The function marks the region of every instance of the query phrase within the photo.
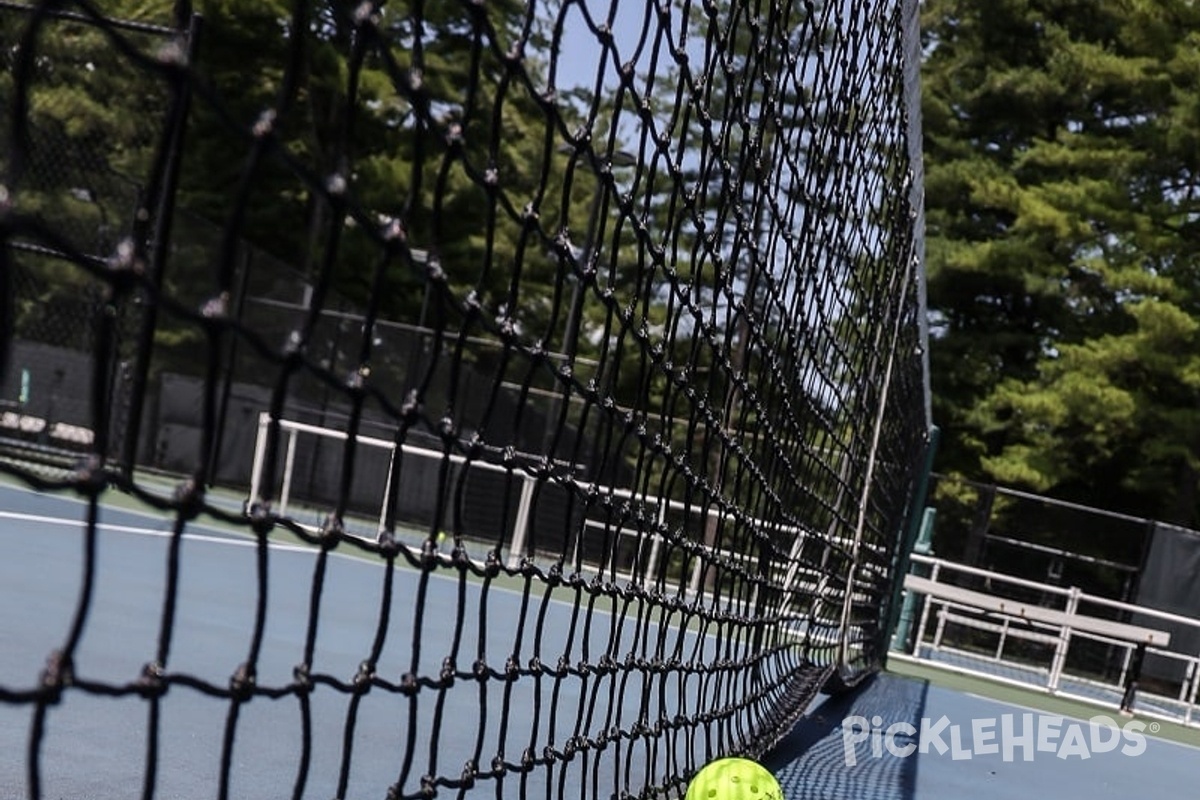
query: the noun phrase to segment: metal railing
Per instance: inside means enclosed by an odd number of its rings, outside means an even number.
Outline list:
[[[923,664],[1098,705],[1135,711],[1142,716],[1200,727],[1196,701],[1200,688],[1200,653],[1183,651],[1189,636],[1171,636],[1160,628],[1181,632],[1200,631],[1200,619],[1092,595],[1075,588],[1045,584],[921,554],[912,555],[913,573],[925,572],[924,580],[912,582],[926,589],[915,593],[923,600],[913,641],[894,651],[889,658]],[[1145,658],[1158,659],[1158,667],[1143,673],[1142,664]],[[1133,631],[1163,634],[1138,641]],[[980,591],[993,602],[977,602]],[[963,591],[965,585],[979,591]]]

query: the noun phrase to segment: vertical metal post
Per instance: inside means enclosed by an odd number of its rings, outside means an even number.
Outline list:
[[[656,526],[652,536],[652,543],[646,569],[646,575],[652,582],[657,574],[657,566],[660,555],[662,537],[661,532],[665,526],[666,512],[669,501],[661,500],[656,515]]]
[[[1197,700],[1198,689],[1200,691],[1200,657],[1193,657],[1191,661],[1192,669],[1192,677],[1190,691],[1187,704],[1184,721],[1185,725],[1191,723]]]
[[[1124,652],[1121,670],[1118,679],[1118,683],[1124,687],[1131,664],[1132,650],[1130,647],[1126,646],[1122,648]]]
[[[1146,642],[1142,641],[1137,644],[1130,673],[1127,677],[1120,707],[1120,711],[1125,714],[1132,714],[1134,710],[1135,697],[1146,652]]]
[[[920,648],[923,641],[928,622],[928,618],[933,602],[928,598],[925,599],[916,635],[913,644],[912,653],[915,657],[920,658]],[[931,571],[930,580],[936,582],[940,571],[940,563],[935,562]]]
[[[285,458],[284,476],[280,495],[278,512],[281,517],[285,515],[290,496],[294,470],[296,443],[298,432],[294,429],[290,429]]]
[[[520,563],[525,554],[526,542],[531,516],[532,499],[535,486],[535,479],[528,475],[521,475],[523,480],[509,556],[507,564],[510,569],[516,569],[520,567]]]
[[[266,454],[266,447],[270,416],[268,412],[260,412],[259,417],[252,468],[250,493],[245,511],[249,512],[251,508],[261,502],[261,489],[262,475]]]
[[[1057,691],[1069,647],[1073,625],[1071,619],[1077,612],[1081,591],[1078,587],[1070,587],[1066,607],[1064,611],[1066,618],[1061,630],[1054,654],[1047,688],[1052,693]]]
[[[221,456],[226,433],[228,412],[231,396],[238,351],[239,337],[235,335],[230,337],[230,341],[226,356],[227,360],[221,395],[217,414],[215,435],[209,462],[209,473],[206,477],[206,483],[210,486],[215,483],[219,470],[219,461]],[[241,269],[234,301],[234,320],[241,323],[243,315],[251,262],[251,251],[247,245],[242,251]]]
[[[155,219],[149,250],[149,278],[152,284],[152,293],[146,305],[138,338],[134,371],[130,391],[130,407],[121,456],[121,469],[126,478],[131,478],[136,465],[157,319],[158,296],[162,291],[186,128],[191,99],[190,81],[179,80],[174,94],[167,130],[162,145],[165,149],[159,179],[153,189],[157,196]],[[191,13],[185,35],[186,60],[190,65],[194,60],[201,29],[201,17]],[[177,7],[181,15],[187,7],[186,3]]]
[[[932,645],[932,651],[937,652],[940,648],[947,620],[946,618],[951,609],[948,604],[942,603],[940,611],[938,613],[938,620]]]
[[[390,505],[393,476],[397,457],[400,452],[400,448],[394,441],[389,448],[389,461],[382,504],[379,518],[378,533],[382,534],[386,530],[389,505]]]
[[[917,598],[910,592],[904,592],[902,604],[891,643],[891,649],[903,651],[909,636]],[[937,509],[925,508],[921,518],[920,534],[916,543],[912,546],[911,551],[926,556],[932,552],[932,538]],[[896,596],[903,591],[903,582],[910,569],[911,555],[906,553],[898,562],[902,567],[898,566],[895,575],[895,585],[893,589],[893,604]]]

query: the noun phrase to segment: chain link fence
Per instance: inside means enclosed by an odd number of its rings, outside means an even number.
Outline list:
[[[38,18],[48,47],[16,91],[21,32],[32,17],[30,7],[0,2],[0,119],[11,119],[15,105],[25,105],[28,125],[19,148],[8,125],[0,133],[0,170],[13,197],[20,198],[15,210],[35,222],[6,240],[7,287],[13,337],[7,367],[0,381],[0,452],[7,456],[53,464],[69,463],[77,452],[93,447],[96,414],[106,414],[110,437],[105,449],[115,459],[132,434],[130,400],[139,393],[140,337],[148,335],[145,295],[135,294],[128,301],[114,301],[102,276],[108,262],[130,252],[148,259],[162,233],[159,198],[164,190],[163,169],[152,164],[154,150],[168,132],[173,95],[165,82],[135,64],[133,55],[113,46],[95,20],[76,13],[44,11]],[[108,22],[127,34],[127,43],[139,56],[152,57],[176,41],[180,31],[170,27],[121,20]],[[93,373],[102,370],[109,397],[93,398]],[[112,325],[115,336],[100,336],[101,327]]]
[[[1100,598],[1200,620],[1200,590],[1194,578],[1200,559],[1200,532],[1162,522],[991,485],[935,475],[930,503],[937,511],[933,553],[959,565],[1001,574],[1031,585],[1001,584],[965,571],[947,576],[950,583],[1025,603],[1051,607],[1061,603],[1061,593],[1070,590]],[[1161,685],[1166,695],[1176,695],[1193,680],[1192,669],[1182,658],[1200,654],[1200,628],[1107,606],[1094,612],[1115,622],[1149,625],[1171,633],[1173,658],[1151,653],[1146,660],[1143,679],[1151,686]],[[1110,680],[1128,668],[1125,651],[1104,641],[1080,641],[1071,648],[1070,663],[1079,673]],[[1047,643],[1024,639],[1010,643],[1005,653],[1011,658],[1046,659]],[[985,636],[975,635],[987,646],[994,644]]]
[[[998,486],[943,476],[934,476],[930,500],[938,515],[933,550],[939,557],[1037,582],[1064,587],[1075,586],[1090,594],[1133,603],[1138,592],[1140,574],[1157,524],[1151,520],[1081,505]]]

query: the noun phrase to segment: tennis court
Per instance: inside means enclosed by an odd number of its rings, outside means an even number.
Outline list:
[[[1188,746],[1150,739],[1142,752],[1113,754],[1109,731],[1055,723],[1096,751],[1090,759],[989,757],[986,736],[1013,709],[884,670],[938,440],[931,409],[924,257],[919,1],[649,3],[592,0],[213,3],[0,1],[0,753],[0,796],[30,798],[523,798],[678,799],[703,765],[730,754],[768,762],[793,798],[1126,797],[1140,791],[1181,792],[1197,783]]]
[[[1200,780],[1196,746],[1147,735],[1144,752],[1131,756],[1117,750],[1057,755],[1062,733],[1051,733],[1049,750],[978,753],[972,723],[981,719],[999,733],[1002,715],[1064,718],[1060,730],[1077,721],[1092,740],[1086,707],[1045,710],[960,690],[994,690],[984,681],[955,689],[888,672],[852,694],[816,700],[805,717],[763,761],[776,773],[789,799],[846,798],[949,800],[965,796],[1006,800],[1032,792],[1062,800],[1183,792]],[[83,534],[81,502],[0,485],[1,600],[0,686],[34,688],[47,655],[61,646],[79,600]],[[148,511],[109,506],[97,526],[96,578],[86,630],[76,652],[75,683],[133,687],[157,651],[170,529]],[[183,559],[171,649],[172,669],[223,688],[247,657],[257,603],[256,550],[252,538],[218,523],[190,525],[182,543]],[[42,793],[50,797],[86,797],[136,794],[146,779],[147,703],[133,698],[69,690],[59,705],[48,707],[42,744]],[[357,708],[352,765],[341,793],[337,785],[347,745],[343,735],[351,697],[317,686],[310,697],[311,759],[305,797],[382,796],[397,779],[405,752],[408,701],[401,695],[377,696]],[[218,782],[230,703],[210,698],[201,686],[174,685],[161,701],[156,778],[160,797],[207,797]],[[333,557],[327,568],[312,670],[352,680],[372,643],[385,568],[359,556]],[[303,751],[301,702],[291,693],[277,700],[258,696],[240,710],[230,782],[230,796],[265,799],[290,794]],[[446,770],[473,760],[478,736],[494,739],[502,718],[512,732],[532,729],[531,698],[504,698],[499,690],[472,686],[431,696],[416,714],[418,748],[434,744],[429,763]],[[290,685],[304,652],[315,548],[280,542],[270,547],[265,627],[256,683],[263,687]],[[852,745],[856,763],[847,765],[845,719],[878,719],[874,727],[947,719],[961,734],[940,730],[946,749],[898,757],[864,739]],[[428,584],[419,639],[425,673],[454,649],[456,593],[478,594],[480,585],[436,576]],[[419,572],[398,567],[391,627],[375,671],[398,678],[414,668],[408,657]],[[509,653],[525,618],[521,592],[492,588],[482,646],[489,652]],[[10,753],[26,752],[33,715],[29,706],[0,705],[0,747]],[[554,603],[541,622],[540,639],[546,648],[565,640],[572,618],[571,604]],[[561,740],[572,736],[580,692],[568,683],[555,699]],[[0,774],[0,795],[17,798],[28,793],[27,776],[16,758]],[[590,775],[583,769],[562,771],[566,797],[583,781],[612,782],[612,774]],[[627,683],[609,714],[636,714],[641,692]],[[685,709],[697,702],[698,681],[689,696],[665,695],[657,702]],[[462,641],[474,643],[480,633],[474,620],[463,620]],[[613,632],[599,629],[592,646],[600,651]],[[435,713],[451,735],[432,736]],[[621,762],[597,759],[597,770],[621,769]],[[504,796],[522,797],[530,789],[513,784]],[[695,648],[699,637],[685,631],[680,641]],[[550,726],[552,708],[543,707],[539,723]],[[631,748],[629,769],[645,768]],[[629,622],[621,636],[637,636]]]
[[[229,780],[231,797],[269,797],[290,793],[304,752],[310,752],[308,796],[383,796],[400,775],[406,746],[418,747],[431,768],[454,772],[479,759],[478,752],[503,753],[502,736],[519,743],[541,736],[564,743],[614,720],[646,716],[645,685],[598,676],[591,685],[545,677],[546,687],[512,691],[482,673],[471,681],[472,660],[491,669],[509,659],[547,654],[594,661],[614,652],[614,641],[636,651],[641,636],[695,660],[712,659],[715,639],[681,626],[673,633],[648,620],[624,619],[614,628],[613,615],[602,611],[592,624],[581,626],[572,604],[556,600],[534,615],[525,594],[510,587],[491,587],[483,605],[481,583],[438,576],[421,580],[419,571],[398,567],[386,615],[386,640],[375,657],[371,674],[392,684],[355,710],[351,687],[378,641],[386,567],[360,557],[333,555],[325,568],[319,599],[319,629],[309,624],[317,548],[275,543],[267,548],[265,573],[258,574],[258,549],[250,537],[222,525],[190,524],[182,539],[169,646],[173,685],[161,700],[157,759],[160,796],[197,797],[219,783],[231,703],[211,696],[226,691],[249,656],[260,601],[264,617],[253,685],[259,693],[276,688],[282,699],[259,696],[237,715],[237,754]],[[48,709],[42,748],[42,792],[48,796],[110,795],[116,787],[141,787],[147,758],[147,706],[136,699],[146,664],[159,661],[171,526],[148,511],[105,507],[96,523],[94,577],[86,603],[82,595],[84,503],[0,485],[0,538],[13,555],[3,563],[4,609],[0,687],[35,692],[48,655],[62,647],[78,607],[86,607],[86,625],[65,684],[85,688]],[[3,744],[13,753],[26,750],[32,717],[27,705],[0,709]],[[653,704],[679,711],[696,707],[708,681],[657,686]],[[303,662],[313,674],[342,684],[339,692],[317,684],[303,721],[294,671]],[[567,785],[592,779],[610,783],[621,762],[596,759],[596,775],[563,773]],[[408,676],[448,674],[458,680],[422,687],[419,696],[396,689]],[[26,795],[26,776],[14,766],[0,781],[3,796]],[[646,769],[635,748],[630,749],[634,769]],[[353,749],[353,772],[341,770]],[[307,748],[301,738],[305,726],[312,732]],[[514,782],[509,795],[524,796]]]

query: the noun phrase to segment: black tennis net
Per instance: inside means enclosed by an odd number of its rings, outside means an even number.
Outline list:
[[[96,696],[141,714],[140,795],[154,798],[172,771],[168,697],[191,696],[224,719],[192,796],[252,797],[246,775],[266,770],[274,797],[648,797],[681,793],[691,773],[720,754],[761,755],[784,736],[822,687],[848,687],[879,668],[929,430],[922,266],[917,0],[646,0],[280,2],[270,3],[0,2],[0,138],[0,369],[0,471],[41,495],[83,497],[81,573],[70,594],[71,616],[40,674],[0,674],[0,703],[26,712],[25,767],[2,784],[46,797],[48,773],[88,772],[87,758],[51,769],[47,732]],[[121,497],[151,508],[168,530],[147,619],[155,634],[137,672],[113,679],[79,645],[99,619],[93,586],[122,533],[100,522]],[[190,671],[178,605],[202,568],[182,542],[202,525],[252,545],[255,569],[243,588],[251,622],[230,634],[224,677]],[[334,670],[322,649],[335,576],[357,568],[372,597],[339,632],[358,641],[354,669]],[[266,703],[289,708],[291,757],[260,762],[246,755],[248,719]],[[283,561],[299,556],[307,566],[302,609],[280,608]],[[266,667],[283,653],[296,654],[288,675]],[[387,710],[387,725],[367,727],[375,710]]]

